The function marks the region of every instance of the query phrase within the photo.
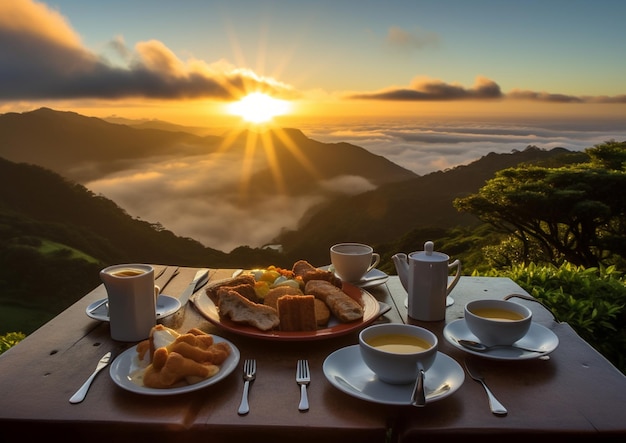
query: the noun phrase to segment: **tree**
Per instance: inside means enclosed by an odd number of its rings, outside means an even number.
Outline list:
[[[457,210],[471,213],[500,230],[516,237],[522,243],[523,257],[529,257],[531,245],[539,245],[548,262],[557,263],[564,260],[579,266],[594,267],[618,256],[626,258],[626,192],[626,173],[624,169],[626,154],[626,142],[619,143],[612,141],[585,150],[590,158],[589,162],[555,168],[524,166],[502,170],[475,194],[454,201]]]

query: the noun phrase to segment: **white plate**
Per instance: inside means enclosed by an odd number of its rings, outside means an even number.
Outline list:
[[[366,366],[361,357],[359,345],[352,345],[338,350],[329,355],[323,363],[323,370],[326,377],[333,386],[347,394],[357,398],[372,402],[393,405],[410,405],[414,384],[393,385],[380,381],[374,373]],[[465,374],[461,366],[452,358],[438,351],[434,364],[426,373],[425,381],[426,397],[427,404],[447,397],[455,392],[464,382]],[[441,392],[437,389],[447,384],[449,388]],[[433,390],[437,392],[433,396]]]
[[[378,286],[386,282],[390,277],[385,273],[376,268],[374,268],[367,273],[360,281],[356,282],[349,282],[354,285],[361,288],[368,288]],[[329,271],[334,272],[334,269],[332,265],[328,265],[318,268],[320,269]]]
[[[140,394],[158,396],[179,394],[198,390],[216,383],[228,376],[238,365],[240,358],[240,352],[233,343],[221,337],[213,335],[214,342],[227,342],[231,348],[231,353],[220,367],[220,371],[214,376],[194,384],[166,389],[159,389],[146,387],[138,384],[131,380],[131,376],[134,372],[142,369],[138,357],[136,346],[126,350],[115,359],[110,367],[109,373],[114,382],[123,389]]]
[[[180,301],[177,298],[161,294],[157,297],[156,316],[157,319],[166,317],[173,314],[180,309],[181,305]],[[86,314],[93,319],[107,322],[109,321],[108,308],[106,304],[104,304],[96,309],[92,312],[93,309],[106,299],[101,299],[89,305],[86,309]]]
[[[559,343],[558,337],[549,329],[537,323],[533,322],[527,334],[515,343],[521,346],[528,347],[534,349],[541,349],[543,352],[537,352],[527,351],[511,347],[500,347],[490,350],[481,352],[468,349],[464,347],[457,342],[458,339],[464,339],[478,341],[480,340],[468,329],[465,319],[458,319],[446,325],[443,332],[444,338],[451,344],[457,348],[471,354],[490,359],[499,360],[521,360],[532,359],[540,357],[550,353],[556,349]]]

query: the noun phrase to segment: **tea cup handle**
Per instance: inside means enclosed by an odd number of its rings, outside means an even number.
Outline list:
[[[372,253],[372,257],[373,261],[371,265],[368,268],[366,272],[366,273],[370,271],[377,266],[380,262],[380,255],[377,253]]]
[[[461,264],[460,260],[457,259],[448,265],[448,269],[450,270],[456,267],[457,269],[455,276],[453,280],[448,286],[446,291],[446,295],[449,295],[453,288],[455,287],[459,280],[461,275]]]

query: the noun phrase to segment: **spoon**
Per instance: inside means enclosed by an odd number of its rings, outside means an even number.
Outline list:
[[[462,339],[458,339],[457,342],[462,346],[468,349],[473,350],[479,352],[483,352],[498,348],[512,348],[530,352],[542,353],[546,351],[538,349],[529,348],[516,345],[496,345],[488,346],[482,343],[472,340]]]
[[[425,394],[424,381],[425,375],[424,370],[420,368],[419,370],[417,379],[412,393],[411,402],[412,405],[418,407],[422,407],[426,405],[426,398]]]

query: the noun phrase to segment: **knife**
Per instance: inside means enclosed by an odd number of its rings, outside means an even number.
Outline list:
[[[94,371],[85,382],[74,395],[70,398],[69,402],[73,404],[79,403],[83,401],[89,389],[91,384],[95,377],[101,370],[107,366],[111,358],[112,353],[108,352],[102,357],[98,363],[96,368]]]
[[[193,280],[187,287],[179,298],[182,307],[185,305],[192,294],[198,290],[208,282],[209,269],[202,269],[197,271]]]

